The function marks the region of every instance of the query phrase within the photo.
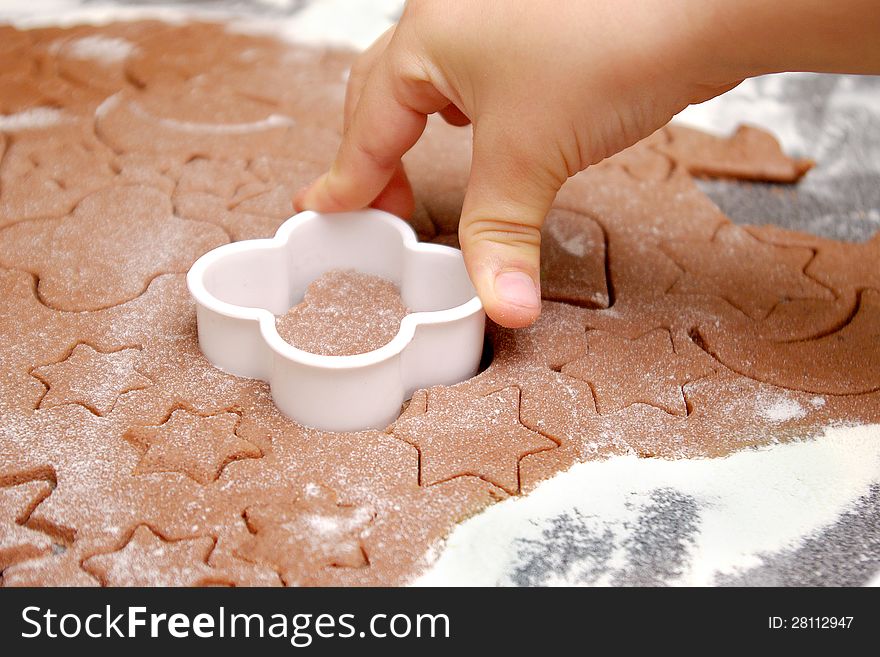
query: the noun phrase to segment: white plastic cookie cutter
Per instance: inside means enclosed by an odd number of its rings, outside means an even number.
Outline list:
[[[199,257],[187,275],[188,288],[196,302],[199,344],[203,353],[214,366],[235,375],[268,381],[275,404],[286,415],[304,425],[329,431],[351,431],[385,427],[397,417],[402,403],[418,388],[457,383],[476,374],[483,348],[485,314],[467,274],[460,250],[445,246],[419,242],[407,222],[385,212],[373,209],[331,215],[303,211],[282,224],[273,238],[242,241],[221,246]],[[351,269],[385,278],[398,284],[403,302],[411,312],[402,319],[398,335],[377,350],[350,356],[323,356],[301,350],[284,341],[276,330],[276,315],[282,315],[303,298],[307,285],[322,274],[332,269]]]

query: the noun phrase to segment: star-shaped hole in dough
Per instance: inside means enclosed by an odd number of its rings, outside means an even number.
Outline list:
[[[142,426],[130,428],[123,437],[141,451],[142,456],[135,470],[135,474],[166,472],[180,472],[201,484],[208,484],[217,479],[222,471],[230,462],[246,458],[260,458],[263,454],[256,445],[238,436],[236,432],[240,419],[235,413],[202,416],[183,410],[175,410],[166,422],[158,426]]]
[[[48,408],[68,404],[80,404],[96,415],[103,416],[111,412],[119,397],[129,392],[146,388],[152,385],[152,381],[135,370],[140,356],[140,349],[129,348],[107,353],[100,352],[87,344],[81,343],[76,345],[66,359],[56,363],[35,368],[31,373],[49,388],[37,408]]]
[[[678,294],[711,295],[720,297],[753,319],[764,319],[779,302],[794,299],[833,299],[832,291],[806,275],[803,271],[815,255],[810,248],[775,245],[760,241],[743,228],[730,224],[723,224],[709,243],[699,240],[685,240],[664,243],[663,249],[684,271],[668,292]]]
[[[509,387],[481,397],[472,397],[451,388],[437,387],[427,390],[426,413],[399,419],[391,429],[395,436],[417,447],[420,455],[420,485],[428,486],[462,476],[477,476],[514,495],[520,492],[519,464],[521,459],[527,455],[556,448],[559,444],[550,438],[527,428],[519,421],[520,390],[516,387]]]
[[[608,308],[610,298],[606,278],[606,256],[605,235],[598,223],[586,215],[562,209],[553,209],[547,216],[542,228],[541,247],[541,285],[543,298],[591,308]]]
[[[615,412],[636,403],[648,404],[675,415],[687,415],[688,409],[681,386],[714,371],[704,358],[677,354],[670,333],[665,329],[656,329],[632,340],[616,334],[603,331],[589,331],[588,336],[588,351],[586,355],[564,366],[562,373],[589,383],[595,397],[597,409],[602,414]]]
[[[48,535],[30,528],[24,524],[36,506],[50,494],[52,487],[50,483],[45,481],[31,481],[21,484],[0,488],[0,572],[13,564],[47,554],[52,551],[53,542]]]
[[[370,507],[340,504],[334,491],[315,484],[307,484],[303,495],[291,502],[276,502],[248,507],[243,514],[252,536],[244,541],[236,551],[240,557],[253,563],[268,565],[277,571],[287,585],[304,584],[320,570],[329,567],[363,568],[370,564],[360,541],[376,515]]]
[[[138,586],[142,587],[175,586],[194,586],[222,583],[216,572],[206,562],[215,544],[212,537],[201,537],[176,540],[165,540],[148,527],[142,525],[137,527],[125,545],[120,549],[112,552],[94,555],[83,561],[83,569],[95,576],[106,586]]]

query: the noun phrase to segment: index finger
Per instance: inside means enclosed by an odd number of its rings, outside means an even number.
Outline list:
[[[393,25],[385,32],[368,48],[359,56],[351,68],[346,87],[344,106],[344,127],[348,126],[358,102],[366,80],[373,69],[384,53],[396,29],[396,25]]]
[[[411,58],[396,55],[390,46],[367,78],[334,162],[329,171],[318,179],[300,198],[302,208],[325,212],[346,211],[368,206],[380,194],[396,171],[401,158],[417,141],[425,129],[428,114],[438,111],[450,103],[434,87]]]

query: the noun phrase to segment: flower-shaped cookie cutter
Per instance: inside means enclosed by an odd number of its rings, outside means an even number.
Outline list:
[[[282,224],[273,238],[242,241],[221,246],[198,258],[186,278],[197,308],[198,337],[201,351],[214,366],[234,375],[268,381],[275,404],[283,413],[303,425],[330,431],[351,431],[385,427],[398,416],[401,405],[418,388],[457,383],[476,374],[483,348],[485,313],[466,272],[461,252],[451,247],[419,242],[409,224],[386,212],[372,209],[334,215],[302,211]],[[276,315],[282,315],[303,298],[307,286],[320,275],[332,269],[352,269],[395,282],[410,313],[403,318],[397,336],[377,350],[350,356],[321,356],[296,348],[282,339],[276,328]]]

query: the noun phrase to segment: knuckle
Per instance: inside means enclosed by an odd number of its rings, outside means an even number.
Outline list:
[[[354,142],[354,147],[362,159],[366,159],[373,168],[383,171],[388,171],[396,169],[400,159],[393,155],[389,155],[381,151],[369,142],[361,141]]]
[[[484,243],[489,243],[507,246],[523,247],[531,249],[540,247],[541,239],[540,227],[500,218],[486,217],[477,217],[462,222],[459,229],[461,241],[469,244]]]

